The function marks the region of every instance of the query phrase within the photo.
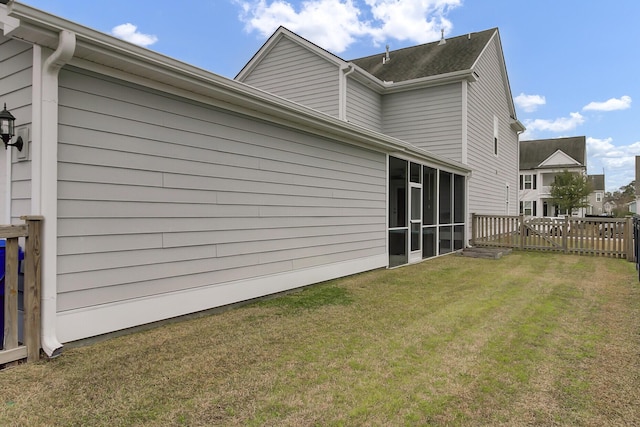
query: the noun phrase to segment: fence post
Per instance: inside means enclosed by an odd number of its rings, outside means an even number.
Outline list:
[[[477,232],[476,215],[475,213],[472,213],[471,230],[471,246],[475,246],[476,236]]]
[[[568,216],[564,216],[564,221],[562,227],[562,242],[563,252],[566,254],[568,251],[568,225],[569,221]]]
[[[524,214],[520,214],[519,217],[519,226],[520,246],[520,250],[524,250],[525,244],[526,233],[526,229],[524,219]]]
[[[41,339],[41,281],[41,225],[44,218],[41,216],[24,216],[20,218],[26,222],[28,232],[25,241],[25,266],[24,289],[24,304],[25,310],[24,329],[24,339],[27,350],[27,362],[38,361],[40,357]]]
[[[632,262],[636,261],[635,257],[634,242],[634,234],[632,233],[633,227],[633,216],[626,216],[625,228],[623,234],[624,239],[626,248],[625,246],[626,257],[628,261]]]

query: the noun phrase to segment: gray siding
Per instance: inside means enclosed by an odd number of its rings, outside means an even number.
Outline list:
[[[458,161],[462,161],[462,89],[460,83],[439,86],[384,95],[383,100],[383,133],[401,139],[439,155]]]
[[[269,53],[246,78],[243,82],[258,88],[333,116],[338,118],[339,112],[339,73],[337,65],[329,62],[316,54],[286,38],[281,38]]]
[[[63,69],[60,76],[60,111],[58,245],[58,311],[63,311],[287,272],[363,258],[386,253],[385,155],[250,119],[118,81],[73,69]]]
[[[365,127],[374,131],[382,132],[382,96],[368,88],[364,84],[347,77],[347,103],[346,108],[348,121]]]
[[[509,183],[509,214],[518,215],[518,136],[510,127],[510,114],[506,89],[508,82],[504,81],[498,45],[494,38],[478,62],[476,70],[480,77],[478,81],[468,85],[468,165],[474,169],[469,182],[469,212],[483,214],[506,214],[506,184]],[[498,155],[494,155],[494,114],[499,120]]]
[[[0,36],[0,98],[3,103],[0,108],[7,104],[7,108],[16,118],[16,128],[31,124],[32,102],[32,71],[33,55],[31,45],[18,41]],[[11,212],[12,222],[18,221],[19,217],[31,213],[31,161],[21,161],[16,163],[14,149],[10,149],[5,153],[14,157],[14,163],[12,167],[12,199]],[[1,203],[4,204],[4,196]]]

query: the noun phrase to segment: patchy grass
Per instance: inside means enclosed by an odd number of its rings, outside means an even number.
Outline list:
[[[60,358],[0,371],[0,425],[209,425],[276,426],[324,425],[640,425],[640,288],[633,265],[622,260],[536,253],[514,253],[497,261],[450,256],[399,269],[374,271],[326,283],[216,315],[172,324],[85,347],[66,350]]]

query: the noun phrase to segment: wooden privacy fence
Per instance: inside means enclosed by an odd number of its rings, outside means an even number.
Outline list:
[[[526,218],[522,215],[518,216],[501,216],[472,214],[472,228],[471,245],[481,247],[505,247],[525,250],[533,250],[556,251],[565,253],[622,258],[635,261],[632,218],[602,218],[598,217],[574,218]]]
[[[44,218],[37,216],[23,216],[24,224],[0,226],[0,238],[6,239],[5,248],[4,301],[4,322],[2,348],[0,352],[0,364],[4,364],[17,361],[26,358],[28,362],[40,359],[40,321],[41,317],[40,304],[41,275],[40,262],[40,247],[41,225]],[[18,326],[20,321],[18,308],[19,298],[19,238],[25,238],[23,296],[24,315],[23,320],[24,330],[22,344],[19,340]]]

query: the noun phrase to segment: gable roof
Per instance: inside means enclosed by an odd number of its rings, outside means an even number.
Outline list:
[[[497,27],[483,31],[446,39],[446,43],[435,42],[418,45],[397,50],[390,51],[390,59],[383,64],[384,53],[351,60],[356,65],[382,81],[397,82],[417,79],[472,69],[474,65],[490,40],[497,31]]]
[[[520,141],[520,170],[529,170],[538,168],[543,162],[558,151],[562,152],[586,168],[586,140],[585,136],[572,137],[547,139]],[[556,164],[550,167],[556,167],[561,166]],[[569,163],[567,166],[576,166]]]
[[[355,125],[242,83],[221,76],[67,20],[18,2],[10,2],[9,7],[0,2],[0,34],[56,50],[63,35],[70,35],[75,41],[76,47],[68,63],[73,66],[103,72],[106,66],[111,76],[150,87],[229,111],[322,136],[339,139],[345,143],[372,148],[386,152],[403,152],[466,174],[470,172],[469,166],[430,152],[399,139]]]
[[[333,54],[284,27],[280,26],[233,79],[243,82],[269,54],[282,38],[286,38],[311,51],[328,61],[335,64],[342,70],[346,70],[350,77],[365,84],[378,93],[390,93],[422,87],[449,83],[466,80],[470,82],[476,82],[479,76],[473,69],[493,38],[502,54],[502,48],[498,27],[447,39],[445,44],[439,41],[401,49],[390,52],[391,60],[382,66],[382,59],[385,54],[378,54],[348,61]],[[505,83],[505,94],[511,118],[510,127],[517,132],[522,132],[527,129],[517,118],[503,54],[500,58],[500,71]]]
[[[283,37],[313,52],[328,61],[335,64],[340,67],[344,67],[348,64],[346,61],[282,26],[279,26],[276,30],[265,42],[249,61],[238,73],[233,79],[239,81],[244,81],[249,74],[261,63],[268,54],[278,43]]]

